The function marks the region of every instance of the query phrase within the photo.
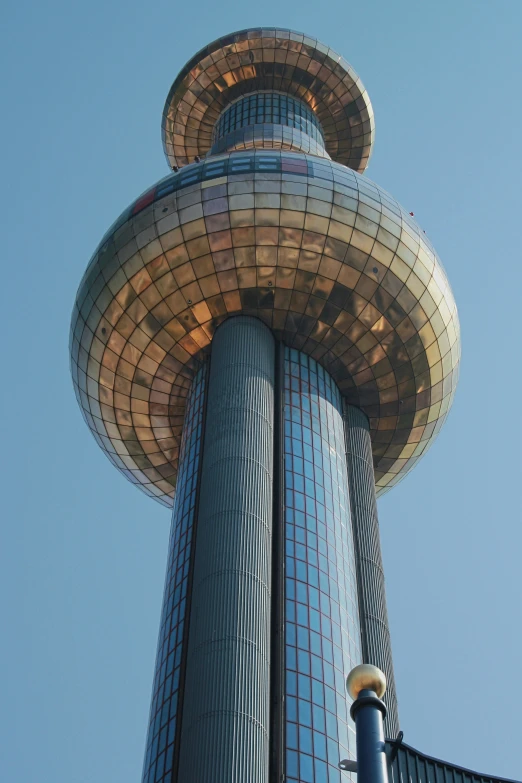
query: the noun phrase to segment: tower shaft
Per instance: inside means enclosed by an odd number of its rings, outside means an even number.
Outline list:
[[[357,576],[363,662],[378,666],[385,674],[387,683],[386,698],[387,713],[384,722],[386,736],[394,738],[399,730],[397,702],[386,600],[384,573],[382,560],[373,463],[368,418],[361,410],[351,405],[345,405],[345,423],[346,453],[350,490],[350,508],[356,546]]]
[[[274,340],[269,329],[257,319],[243,317],[227,321],[217,332],[212,351],[200,489],[199,510],[195,535],[190,621],[178,781],[225,781],[229,783],[268,783],[270,692],[270,638],[274,408]]]
[[[370,538],[375,532],[367,498],[373,468],[358,464],[364,459],[367,433],[355,415],[343,419],[343,398],[329,374],[305,353],[281,345],[277,352],[271,331],[256,318],[242,316],[224,321],[215,334],[208,369],[199,370],[189,395],[182,445],[154,691],[143,783],[220,780],[241,783],[268,783],[284,774],[287,780],[320,782],[336,775],[339,759],[354,757],[355,741],[344,685],[346,673],[368,655],[361,639],[365,584],[357,584],[356,546],[351,525],[370,526]],[[275,435],[276,410],[281,410],[281,432]],[[275,503],[273,493],[280,483],[281,495]],[[345,446],[355,438],[356,447]]]

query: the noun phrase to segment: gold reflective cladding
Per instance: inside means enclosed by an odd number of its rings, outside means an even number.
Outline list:
[[[368,164],[374,137],[374,118],[370,99],[357,73],[340,55],[315,39],[288,29],[258,28],[236,32],[215,41],[196,54],[181,71],[171,88],[163,111],[162,134],[165,153],[171,166],[181,166],[207,154],[211,148],[214,127],[222,111],[232,102],[243,95],[260,90],[276,90],[295,96],[309,106],[319,119],[324,136],[326,151],[331,158],[359,172],[363,172]],[[281,140],[258,135],[255,140],[245,140],[243,149],[249,146],[281,147]]]
[[[193,375],[208,351],[216,326],[228,317],[245,313],[260,318],[289,346],[306,352],[326,368],[350,403],[363,408],[370,420],[377,490],[379,494],[399,481],[426,451],[443,424],[454,395],[460,354],[458,312],[444,270],[423,231],[393,198],[363,176],[326,159],[308,158],[331,169],[334,179],[279,173],[232,174],[192,185],[160,199],[120,226],[112,237],[99,248],[80,287],[72,323],[71,346],[73,377],[80,406],[93,434],[113,463],[133,482],[161,502],[172,505],[186,398]]]

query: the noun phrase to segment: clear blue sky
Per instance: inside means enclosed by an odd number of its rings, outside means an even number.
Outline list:
[[[359,72],[369,92],[376,114],[376,144],[368,175],[414,212],[440,252],[460,308],[464,358],[455,405],[437,443],[411,475],[379,503],[401,720],[407,742],[431,754],[484,771],[522,779],[520,650],[522,646],[521,504],[520,325],[521,291],[520,206],[522,111],[520,96],[522,8],[521,0],[388,0],[330,1],[265,0],[256,11],[251,3],[137,1],[8,0],[3,12],[2,59],[2,285],[2,507],[0,691],[0,778],[7,783],[139,783],[167,550],[169,512],[135,490],[109,464],[89,434],[78,412],[69,376],[67,350],[69,318],[76,289],[90,255],[105,230],[132,199],[167,172],[160,141],[161,110],[171,82],[186,60],[204,44],[229,31],[262,24],[296,28],[319,38],[344,55]]]

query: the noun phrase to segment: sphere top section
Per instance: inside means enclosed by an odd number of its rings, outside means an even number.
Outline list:
[[[244,95],[263,90],[275,90],[298,98],[312,109],[322,127],[326,151],[332,159],[360,173],[366,169],[370,157],[374,135],[374,117],[369,97],[357,73],[340,55],[315,39],[291,30],[274,28],[254,28],[233,33],[218,39],[201,50],[183,68],[171,87],[164,109],[162,123],[162,136],[166,157],[172,168],[190,163],[198,156],[203,158],[211,149],[214,128],[222,112],[233,102]]]
[[[245,315],[261,319],[284,344],[312,356],[331,376],[348,403],[362,409],[369,418],[377,492],[382,494],[409,472],[434,440],[449,411],[457,382],[460,347],[457,308],[443,268],[423,229],[391,196],[362,175],[331,160],[311,155],[270,149],[212,155],[162,179],[129,206],[101,240],[80,285],[72,320],[71,349],[73,379],[80,406],[92,433],[113,464],[145,492],[168,506],[173,502],[187,393],[193,377],[210,351],[215,330],[228,316]]]

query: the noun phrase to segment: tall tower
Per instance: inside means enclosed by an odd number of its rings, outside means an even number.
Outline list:
[[[172,172],[133,202],[106,233],[90,262],[79,289],[71,326],[72,375],[81,410],[96,440],[112,462],[131,482],[173,511],[167,571],[142,783],[323,783],[342,780],[338,760],[354,758],[354,734],[343,682],[348,672],[361,661],[378,665],[388,677],[386,733],[395,737],[399,726],[375,498],[398,482],[427,450],[444,422],[454,394],[459,356],[459,327],[455,303],[443,269],[424,232],[393,198],[364,176],[375,132],[371,105],[360,79],[345,60],[315,39],[287,30],[262,28],[233,33],[206,46],[181,71],[170,91],[162,118],[163,143]]]

